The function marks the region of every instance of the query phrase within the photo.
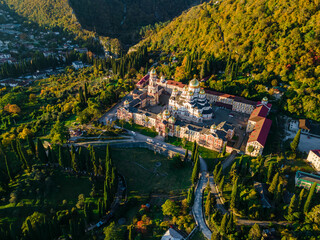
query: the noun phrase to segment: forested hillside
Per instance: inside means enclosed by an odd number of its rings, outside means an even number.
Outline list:
[[[158,29],[150,36],[145,39],[141,44],[147,44],[151,50],[160,50],[173,53],[182,57],[186,51],[190,52],[194,50],[200,54],[200,59],[194,64],[195,73],[199,73],[203,61],[213,57],[227,62],[233,61],[236,72],[231,78],[219,81],[212,81],[208,84],[213,88],[220,84],[223,91],[230,85],[235,85],[231,92],[248,97],[259,91],[265,91],[264,87],[281,86],[286,88],[285,96],[283,104],[284,109],[298,116],[305,116],[312,119],[320,120],[320,40],[320,6],[318,0],[294,0],[290,1],[282,0],[228,0],[217,2],[213,1],[195,7],[184,13],[162,29]],[[241,76],[250,76],[250,81],[243,80],[235,82]],[[181,75],[181,68],[177,68],[176,75]],[[248,95],[248,89],[252,93]]]
[[[73,31],[77,33],[81,32],[85,29],[92,32],[96,32],[102,36],[114,37],[119,39],[125,43],[131,43],[138,40],[139,29],[143,26],[169,20],[178,15],[184,10],[189,8],[194,4],[198,4],[204,1],[199,0],[96,0],[94,1],[84,0],[4,0],[9,6],[28,19],[37,23],[42,26],[58,27]]]
[[[46,27],[55,28],[55,27],[70,31],[81,35],[83,32],[80,25],[75,16],[72,9],[68,3],[68,0],[51,0],[47,1],[39,0],[3,0],[7,5],[14,10],[20,15],[24,17],[30,21],[37,23],[41,26]],[[90,32],[86,32],[87,35]]]

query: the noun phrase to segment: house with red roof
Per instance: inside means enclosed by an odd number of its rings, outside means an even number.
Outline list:
[[[246,148],[246,154],[251,154],[249,155],[255,156],[262,155],[263,150],[271,127],[272,121],[266,118],[270,110],[270,109],[267,102],[265,102],[265,103],[255,108],[252,112],[249,118],[246,130],[247,133],[249,133],[249,136]],[[248,150],[252,147],[249,146],[253,146],[253,151],[251,152]]]
[[[255,124],[253,131],[249,134],[249,136],[246,148],[246,154],[248,154],[252,156],[255,156],[262,155],[271,126],[272,122],[270,119],[264,118],[263,118]],[[251,153],[249,150],[249,146],[253,146],[253,150]]]
[[[320,149],[318,150],[310,150],[307,158],[307,162],[308,162],[317,170],[315,171],[320,171]]]

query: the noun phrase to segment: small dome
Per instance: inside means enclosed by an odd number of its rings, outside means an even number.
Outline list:
[[[163,74],[160,79],[160,81],[164,83],[166,80]]]
[[[190,96],[193,96],[194,94],[191,90],[189,93]]]
[[[174,105],[173,110],[175,110],[176,112],[177,108],[176,105],[175,107]]]
[[[201,89],[199,93],[200,94],[205,94],[205,90],[203,89]]]
[[[176,120],[175,117],[174,118],[173,116],[169,118],[169,122],[171,123],[175,123]]]
[[[170,114],[171,113],[167,110],[165,110],[164,113],[165,116],[169,116]]]
[[[125,100],[124,103],[124,105],[128,105],[129,104],[128,100]]]
[[[212,125],[211,125],[210,129],[212,130],[216,130],[217,128],[218,127],[214,124]]]
[[[152,74],[156,74],[156,70],[153,68],[150,73]]]
[[[201,117],[203,116],[202,113],[199,113],[198,116]]]
[[[173,92],[178,92],[178,90],[179,89],[175,88],[174,87]]]
[[[196,79],[194,79],[190,81],[189,86],[189,87],[194,88],[198,88],[199,86],[199,81]]]
[[[264,102],[268,102],[268,98],[266,97],[265,97],[261,100]]]

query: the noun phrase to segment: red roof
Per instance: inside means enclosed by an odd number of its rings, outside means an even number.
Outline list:
[[[320,150],[310,150],[317,155],[319,158],[320,156]]]
[[[137,84],[138,85],[142,85],[146,83],[149,79],[150,75],[148,74],[146,75],[140,80],[139,81]]]
[[[249,120],[253,121],[257,121],[256,122],[266,117],[269,111],[269,109],[264,105],[261,106],[256,108],[255,108],[251,114]]]
[[[171,85],[175,86],[179,88],[182,88],[186,85],[184,84],[183,83],[171,80],[167,80],[167,84],[170,85]]]
[[[272,121],[269,119],[263,118],[263,119],[256,123],[256,124],[253,131],[250,133],[249,137],[248,142],[252,142],[256,141],[260,143],[263,146],[265,146],[266,141],[271,127]]]

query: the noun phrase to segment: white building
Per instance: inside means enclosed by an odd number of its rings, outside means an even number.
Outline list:
[[[307,158],[307,161],[313,165],[313,167],[317,170],[315,171],[320,171],[320,150],[310,150]]]
[[[204,89],[200,89],[199,81],[196,78],[190,81],[189,85],[185,85],[182,89],[174,88],[172,92],[171,96],[169,100],[169,110],[173,112],[183,119],[190,120],[196,122],[201,122],[204,120],[208,120],[212,119],[213,113],[212,108],[208,102]]]
[[[83,65],[82,61],[74,61],[76,62],[72,62],[72,66],[77,70],[83,68],[84,68],[84,63]]]

